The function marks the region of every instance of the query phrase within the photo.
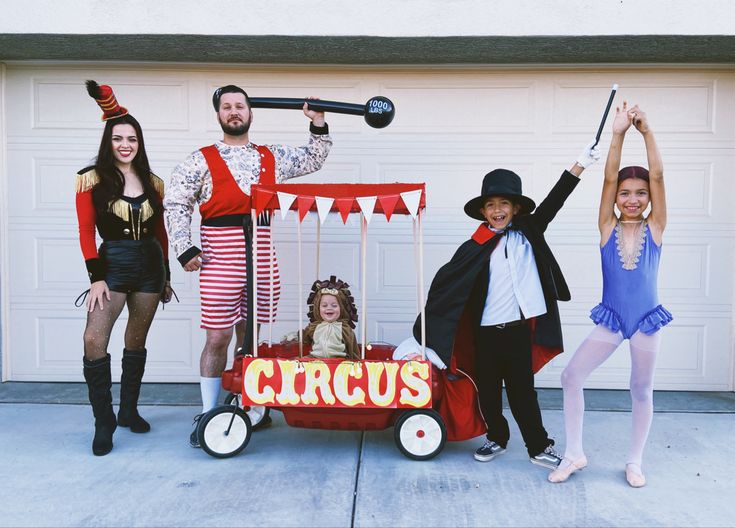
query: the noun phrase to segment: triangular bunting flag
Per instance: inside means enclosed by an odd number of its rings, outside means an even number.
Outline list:
[[[354,198],[337,198],[335,201],[343,221],[343,224],[346,224],[348,218],[351,211]]]
[[[302,221],[314,202],[316,198],[313,196],[298,196],[297,199],[298,208],[299,216],[299,220]]]
[[[329,213],[334,202],[334,198],[322,197],[319,196],[315,197],[319,219],[321,224],[323,224]]]
[[[277,196],[279,204],[279,208],[281,213],[281,219],[284,220],[288,211],[294,202],[297,197],[296,195],[278,191]]]
[[[386,195],[382,196],[379,196],[378,199],[384,212],[387,221],[389,221],[399,199],[399,195]]]
[[[274,192],[260,189],[257,193],[257,196],[255,202],[256,216],[260,215],[274,196]]]
[[[422,191],[420,189],[415,191],[405,192],[400,195],[408,211],[413,218],[416,218],[417,213],[419,208],[421,195]]]
[[[361,209],[367,223],[369,224],[374,210],[375,204],[377,197],[375,196],[368,197],[355,197]]]

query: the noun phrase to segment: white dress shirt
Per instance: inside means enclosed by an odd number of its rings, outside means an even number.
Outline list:
[[[532,246],[521,231],[515,230],[507,230],[491,254],[489,268],[489,283],[487,295],[481,319],[481,326],[491,326],[520,320],[522,315],[526,319],[545,314],[547,310]]]

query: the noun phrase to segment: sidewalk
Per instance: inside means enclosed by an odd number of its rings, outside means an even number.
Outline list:
[[[297,429],[286,426],[280,413],[273,412],[273,426],[255,433],[246,449],[235,458],[218,460],[188,446],[191,419],[198,407],[166,405],[142,407],[142,414],[152,423],[153,431],[140,436],[118,428],[113,452],[104,457],[91,456],[92,416],[88,405],[0,403],[0,526],[567,526],[735,526],[735,502],[733,498],[732,413],[656,413],[646,456],[647,487],[635,490],[626,485],[623,472],[631,416],[626,412],[592,411],[586,414],[586,451],[591,465],[565,484],[551,485],[546,480],[546,470],[530,464],[512,418],[512,438],[505,455],[489,463],[475,463],[471,454],[482,440],[448,444],[436,459],[420,463],[401,456],[393,440],[393,430],[364,433]],[[560,410],[544,410],[546,428],[563,443],[563,418]]]

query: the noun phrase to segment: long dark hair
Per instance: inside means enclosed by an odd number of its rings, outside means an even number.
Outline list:
[[[124,190],[124,177],[121,171],[116,167],[112,144],[113,127],[120,124],[130,124],[134,129],[138,139],[138,150],[132,162],[132,166],[141,182],[145,193],[156,213],[160,208],[160,199],[153,185],[150,166],[146,152],[142,129],[138,121],[132,116],[128,114],[107,121],[105,127],[100,144],[95,167],[100,182],[93,189],[93,202],[98,213],[108,211],[110,202],[122,198]]]

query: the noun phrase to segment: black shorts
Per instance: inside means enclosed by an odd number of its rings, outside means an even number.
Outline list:
[[[103,242],[99,251],[100,258],[105,262],[106,272],[105,280],[110,290],[123,293],[141,292],[162,294],[165,284],[166,274],[162,249],[157,239],[150,238],[142,240],[116,240]]]

